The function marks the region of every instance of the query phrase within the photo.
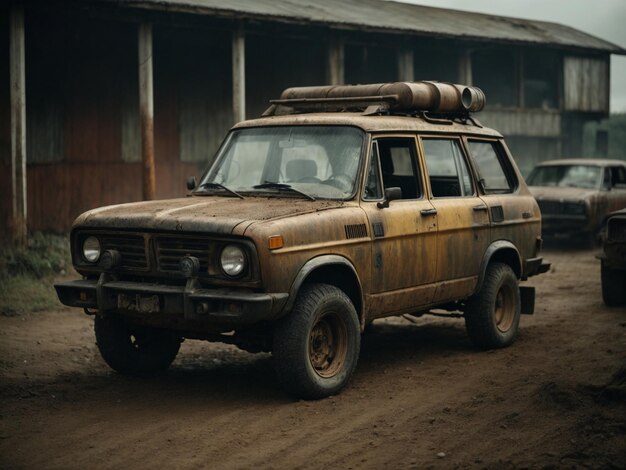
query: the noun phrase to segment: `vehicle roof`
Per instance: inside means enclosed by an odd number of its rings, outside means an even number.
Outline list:
[[[358,127],[368,132],[377,132],[406,131],[413,132],[475,135],[502,138],[501,134],[493,129],[485,127],[480,127],[471,123],[465,124],[456,121],[444,123],[432,123],[420,117],[397,115],[365,115],[361,113],[333,112],[331,113],[311,113],[264,117],[243,121],[235,125],[233,129],[274,126],[303,125],[337,125]]]
[[[567,159],[561,159],[549,160],[538,163],[537,166],[565,165],[582,165],[599,166],[618,165],[622,165],[626,166],[626,161],[622,160],[614,159],[607,159],[585,158],[571,158]]]

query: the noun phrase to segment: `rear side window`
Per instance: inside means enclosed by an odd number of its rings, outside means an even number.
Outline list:
[[[438,139],[424,138],[422,141],[431,187],[433,197],[473,196],[473,189],[469,170],[461,149],[460,142],[455,139]]]
[[[610,167],[611,179],[611,187],[622,188],[626,188],[626,169],[623,167]]]
[[[503,151],[498,143],[487,141],[470,140],[468,143],[470,153],[477,167],[478,177],[486,194],[503,193],[511,193],[515,188],[515,181],[512,169],[503,155]]]

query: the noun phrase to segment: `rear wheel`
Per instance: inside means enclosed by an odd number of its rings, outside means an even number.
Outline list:
[[[496,262],[488,265],[482,289],[467,302],[465,313],[465,320],[467,332],[474,345],[482,349],[489,349],[506,347],[514,341],[518,331],[521,307],[518,280],[511,268],[505,264]]]
[[[337,393],[347,385],[356,367],[360,349],[360,330],[355,308],[345,293],[336,287],[324,284],[311,284],[304,287],[299,294],[292,312],[277,324],[274,335],[273,355],[278,379],[286,390],[298,398],[315,399],[326,397]]]
[[[96,315],[94,327],[98,349],[106,363],[117,372],[128,375],[147,375],[166,370],[175,358],[180,348],[181,338],[177,336],[171,331],[131,324],[114,315],[107,315],[103,317]]]
[[[613,269],[606,266],[604,260],[601,261],[601,272],[602,294],[605,305],[611,307],[620,306],[626,304],[626,271]]]

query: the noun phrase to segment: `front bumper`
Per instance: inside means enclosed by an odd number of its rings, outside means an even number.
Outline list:
[[[559,215],[551,214],[549,215],[542,215],[542,233],[544,236],[557,237],[569,237],[584,232],[591,232],[593,228],[592,224],[588,216],[584,215],[577,216],[575,215]]]
[[[600,256],[597,257],[602,260],[605,267],[617,270],[626,270],[626,242],[616,242],[606,241],[604,245],[604,253]]]
[[[175,316],[190,320],[204,320],[211,323],[234,325],[247,325],[273,318],[279,314],[288,297],[288,293],[258,293],[247,290],[240,290],[224,288],[204,288],[197,281],[190,279],[185,286],[177,286],[152,283],[121,281],[103,272],[98,280],[77,280],[55,284],[55,288],[60,301],[67,306],[89,309],[97,309],[101,315],[111,311],[119,311],[148,316]]]

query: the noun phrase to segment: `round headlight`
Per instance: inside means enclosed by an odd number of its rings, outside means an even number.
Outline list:
[[[243,273],[246,266],[246,259],[244,251],[239,246],[233,245],[228,245],[222,249],[220,258],[220,262],[223,272],[229,276],[234,277],[238,276]]]
[[[101,252],[101,248],[99,240],[93,236],[89,236],[84,240],[82,248],[82,253],[85,260],[89,262],[93,263],[97,262],[100,257]]]

